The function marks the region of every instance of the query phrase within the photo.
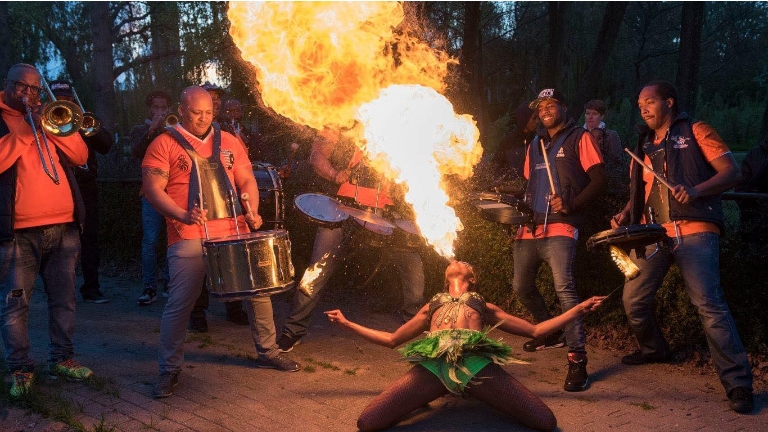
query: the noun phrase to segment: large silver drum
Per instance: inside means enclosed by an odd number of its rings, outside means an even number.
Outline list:
[[[287,230],[279,229],[268,231],[261,231],[208,240],[203,243],[208,285],[211,297],[218,301],[230,301],[277,294],[293,288],[294,268],[291,259],[291,245]]]

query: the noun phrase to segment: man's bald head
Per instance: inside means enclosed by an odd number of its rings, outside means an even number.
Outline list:
[[[213,105],[212,100],[208,92],[201,87],[197,86],[186,87],[182,92],[180,99],[181,103],[178,109],[182,126],[190,132],[198,136],[203,136],[209,129],[213,120]]]

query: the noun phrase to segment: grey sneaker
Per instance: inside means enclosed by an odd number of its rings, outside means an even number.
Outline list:
[[[141,296],[138,298],[137,303],[138,305],[145,306],[149,305],[153,303],[157,300],[156,293],[156,289],[150,286],[146,286]]]
[[[543,338],[535,338],[523,344],[524,351],[529,352],[536,352],[536,351],[554,348],[560,348],[566,345],[565,341],[561,339],[563,332],[559,331]]]
[[[281,371],[292,372],[299,371],[301,368],[299,364],[292,360],[279,354],[271,358],[258,358],[255,365],[258,368],[272,369],[276,369]]]
[[[292,351],[294,347],[300,344],[301,337],[294,336],[284,333],[279,337],[276,343],[280,352],[285,353]]]
[[[180,371],[170,372],[161,374],[158,383],[153,387],[152,394],[153,398],[164,398],[169,396],[174,393],[174,389],[178,384],[178,378]]]
[[[102,294],[104,293],[98,292],[96,294],[90,295],[83,295],[83,299],[85,302],[97,304],[101,304],[108,303],[109,299]]]

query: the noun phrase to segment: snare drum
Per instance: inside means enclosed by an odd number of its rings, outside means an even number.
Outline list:
[[[392,240],[392,246],[401,249],[417,249],[425,245],[426,243],[417,225],[412,221],[401,219],[396,219],[394,222],[397,228],[394,233]]]
[[[374,210],[366,209],[361,209],[342,205],[341,210],[348,214],[353,220],[354,237],[358,245],[364,245],[374,247],[383,247],[389,245],[391,236],[395,230],[395,226],[387,220],[380,216],[375,214]]]
[[[527,204],[511,195],[494,193],[484,193],[474,194],[472,204],[479,210],[481,218],[494,222],[510,225],[522,225],[531,222],[533,219],[532,212]]]
[[[259,193],[259,213],[263,221],[262,230],[280,229],[284,227],[285,219],[285,213],[284,194],[281,180],[274,166],[267,163],[256,162],[252,164],[253,171],[257,182]]]
[[[325,195],[315,193],[299,194],[294,200],[294,206],[299,212],[303,216],[311,222],[330,228],[335,228],[340,226],[350,215],[341,209],[342,205],[336,200]]]
[[[218,301],[232,301],[276,294],[289,290],[293,285],[294,269],[291,259],[291,244],[286,230],[261,231],[208,240],[203,243],[207,280],[211,297]]]
[[[656,224],[637,224],[633,225],[623,226],[613,229],[602,231],[591,236],[586,243],[588,249],[598,248],[602,248],[606,249],[612,245],[618,246],[625,250],[641,248],[664,240],[667,236],[666,230],[663,226]]]

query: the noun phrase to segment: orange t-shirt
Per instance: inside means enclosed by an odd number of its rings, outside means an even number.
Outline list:
[[[702,122],[693,123],[692,131],[706,161],[710,162],[715,159],[726,154],[730,153],[730,150],[715,130],[710,126]],[[704,232],[712,232],[720,235],[720,231],[716,224],[711,222],[684,220],[677,221],[678,230],[681,236],[694,234]],[[646,183],[645,190],[645,200],[647,201],[655,178],[649,170],[643,168],[643,179]],[[667,231],[668,237],[675,237],[675,222],[670,222],[662,225]],[[651,166],[650,158],[646,155],[644,160],[647,165]],[[663,138],[656,140],[656,144],[660,143]],[[643,215],[642,223],[645,223],[645,216]]]
[[[527,227],[523,226],[519,228],[516,236],[516,240],[521,240],[545,238],[559,236],[563,236],[578,239],[578,229],[569,224],[561,222],[548,223],[546,233],[545,234],[543,225],[537,225],[535,233],[531,232]],[[578,143],[579,158],[582,169],[586,172],[595,165],[603,162],[603,158],[598,146],[593,136],[589,133],[584,133]],[[523,172],[526,179],[530,179],[530,172],[529,153],[526,153]],[[540,145],[538,141],[534,141],[531,145]],[[561,157],[559,154],[555,157]],[[551,164],[556,161],[550,161]]]
[[[70,186],[61,162],[82,165],[87,162],[88,150],[79,133],[64,137],[57,137],[50,134],[46,134],[53,161],[60,182],[57,186],[45,173],[31,127],[25,120],[25,115],[4,104],[5,92],[0,92],[0,109],[3,119],[11,132],[0,139],[0,172],[4,172],[16,163],[17,172],[14,214],[14,229],[20,229],[53,224],[67,223],[74,221],[74,204]],[[42,137],[42,133],[38,130],[38,136],[49,171],[53,171]],[[60,149],[70,161],[60,161],[55,149]]]
[[[163,133],[154,140],[149,146],[142,163],[142,168],[157,168],[169,173],[166,192],[173,201],[182,209],[187,209],[192,164],[192,160],[184,148],[169,133]],[[233,187],[236,187],[234,177],[234,168],[246,166],[250,169],[251,165],[240,141],[229,133],[221,131],[221,151],[219,158]],[[177,221],[167,218],[168,246],[184,239],[201,239],[206,238],[205,227],[198,225],[187,225]],[[184,129],[180,124],[174,127],[184,136],[199,155],[206,158],[211,156],[213,149],[213,130],[202,141]],[[230,236],[236,234],[234,219],[229,218],[210,220],[206,223],[209,238],[216,238]],[[238,219],[238,226],[241,233],[250,231],[241,215]]]

